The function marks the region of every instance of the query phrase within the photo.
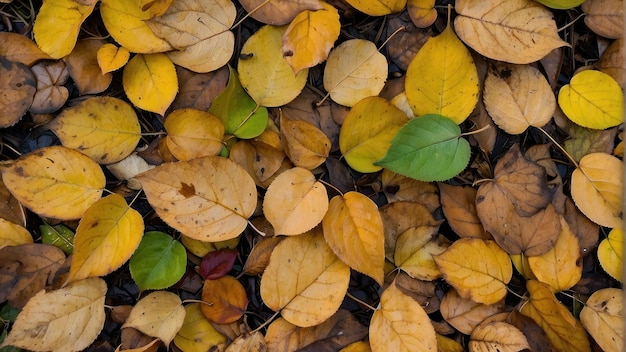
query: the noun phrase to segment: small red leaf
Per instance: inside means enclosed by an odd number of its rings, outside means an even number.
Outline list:
[[[207,253],[203,258],[199,270],[199,274],[206,280],[213,280],[218,279],[224,276],[232,269],[234,262],[238,255],[238,250],[227,248],[217,250]]]

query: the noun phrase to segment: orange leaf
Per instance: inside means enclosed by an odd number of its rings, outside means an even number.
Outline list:
[[[201,304],[201,310],[206,318],[217,324],[228,324],[237,321],[245,312],[248,302],[247,295],[245,289],[239,281],[232,277],[228,276],[224,276],[216,280],[205,280],[202,292],[202,300],[208,304]]]

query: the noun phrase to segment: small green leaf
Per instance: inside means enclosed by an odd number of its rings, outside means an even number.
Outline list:
[[[44,224],[39,226],[42,237],[42,242],[45,244],[50,244],[55,246],[64,251],[66,255],[72,254],[74,247],[74,243],[73,245],[75,235],[73,231],[64,225],[60,224],[58,225],[52,226],[48,224]]]
[[[182,244],[165,233],[157,231],[145,232],[140,244],[130,260],[130,270],[132,278],[141,290],[152,289],[163,289],[172,286],[181,279],[186,270],[187,257],[185,248]]]
[[[268,113],[267,108],[258,106],[256,102],[251,98],[243,88],[240,82],[236,71],[229,66],[230,73],[228,85],[224,91],[218,96],[215,99],[208,110],[208,112],[220,118],[224,122],[226,134],[231,134],[242,139],[250,139],[258,136],[265,130],[268,120]]]
[[[435,114],[428,114],[411,120],[401,128],[393,139],[387,153],[382,159],[375,163],[396,173],[422,181],[441,181],[449,179],[457,175],[467,166],[470,156],[470,147],[468,142],[461,137],[461,130],[455,122],[443,116]]]

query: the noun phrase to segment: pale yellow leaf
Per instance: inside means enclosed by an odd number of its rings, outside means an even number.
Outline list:
[[[527,64],[541,59],[554,49],[564,46],[568,46],[567,42],[561,40],[558,34],[556,24],[553,19],[553,14],[548,9],[532,0],[464,0],[456,2],[455,8],[458,14],[454,22],[456,32],[463,41],[479,53],[491,59],[518,64]]]
[[[186,312],[178,295],[167,291],[157,291],[149,294],[141,299],[132,309],[122,328],[127,327],[131,327],[136,329],[149,336],[158,338],[167,346],[169,345],[183,325],[186,314]]]
[[[276,246],[271,256],[270,261],[261,279],[260,293],[265,304],[274,311],[280,311],[283,318],[296,326],[307,327],[322,323],[336,312],[341,304],[347,291],[350,275],[350,267],[343,263],[326,243],[321,231],[315,229],[305,234],[286,238]]]
[[[80,4],[73,0],[46,0],[38,10],[36,19],[34,22],[33,32],[36,41],[41,50],[54,59],[59,59],[69,55],[76,43],[81,26],[83,22],[92,12],[95,6],[95,2],[88,5]]]
[[[526,349],[530,349],[527,338],[519,329],[512,325],[504,322],[493,322],[486,324],[482,324],[477,327],[473,331],[470,338],[469,347],[469,352],[515,352]]]
[[[439,226],[419,226],[407,230],[400,235],[396,243],[394,262],[396,266],[414,278],[422,280],[434,280],[441,277],[441,273],[432,256],[443,253],[449,247],[450,241],[443,236],[438,234]]]
[[[619,281],[623,281],[623,256],[624,252],[623,250],[624,246],[623,231],[621,228],[614,228],[609,232],[608,237],[602,240],[598,246],[597,253],[599,262],[604,270],[615,279]]]
[[[105,177],[101,167],[88,157],[74,150],[60,146],[52,146],[39,149],[23,156],[1,170],[3,181],[9,191],[25,206],[40,215],[64,220],[79,219],[87,209],[101,197],[105,184]]]
[[[177,347],[186,352],[205,352],[215,347],[220,348],[226,343],[226,337],[216,330],[203,314],[200,308],[201,303],[192,303],[185,306],[185,317],[182,325],[173,340],[174,343]]]
[[[61,289],[47,292],[41,291],[28,302],[21,311],[2,346],[13,346],[34,351],[81,351],[88,347],[98,336],[104,325],[105,319],[104,305],[107,288],[105,281],[99,278],[91,278],[75,282]]]
[[[572,197],[578,208],[584,214],[591,220],[599,225],[613,228],[622,227],[622,216],[623,186],[624,182],[622,161],[611,155],[603,153],[592,153],[581,158],[578,168],[572,173],[571,184],[571,191]]]
[[[386,351],[403,352],[414,351],[418,352],[425,351],[435,351],[438,347],[434,328],[428,316],[420,304],[402,292],[394,282],[384,291],[380,298],[380,308],[375,311],[370,323],[369,332],[370,344],[373,352]]]
[[[17,245],[33,243],[33,238],[29,231],[22,226],[13,223],[0,217],[0,248],[11,246],[17,246]]]
[[[324,87],[336,103],[350,107],[355,105],[358,101],[369,96],[375,96],[379,94],[384,86],[387,76],[388,66],[386,57],[379,52],[374,43],[361,39],[353,39],[343,42],[330,53],[325,67],[323,81]]]
[[[578,320],[572,316],[568,309],[559,302],[548,285],[535,280],[529,280],[526,284],[531,299],[521,306],[520,311],[523,314],[533,319],[543,330],[546,334],[548,339],[557,351],[586,352],[590,352],[591,350],[587,334]]]
[[[276,235],[297,235],[310,230],[321,222],[328,209],[328,198],[326,189],[322,183],[316,180],[314,175],[307,169],[296,167],[281,173],[268,187],[263,203],[263,211],[266,218],[272,225]]]
[[[485,319],[496,314],[504,311],[505,305],[504,299],[492,304],[486,304],[478,303],[468,298],[461,297],[455,289],[450,289],[441,300],[440,309],[441,314],[445,321],[464,334],[470,335],[475,328]]]
[[[178,82],[175,68],[173,64],[165,54],[158,53],[156,54],[137,54],[126,65],[123,72],[123,82],[124,90],[128,98],[134,105],[142,109],[164,115],[167,109],[173,101],[178,91]]]
[[[229,0],[206,0],[202,1],[180,0],[172,3],[166,12],[145,22],[150,27],[157,37],[162,38],[177,50],[166,53],[168,57],[176,64],[197,72],[203,73],[213,71],[227,64],[233,53],[235,42],[235,35],[229,30],[233,24],[236,16],[236,10],[234,4]]]
[[[232,342],[226,349],[224,352],[236,352],[259,351],[267,351],[267,345],[264,337],[262,333],[258,331],[254,331],[256,332],[242,334],[234,340]]]
[[[352,268],[373,278],[381,285],[384,278],[384,232],[382,219],[377,206],[371,199],[359,192],[351,191],[342,195],[338,195],[331,199],[327,214],[322,221],[324,236],[326,241],[338,257]]]
[[[181,162],[163,164],[137,176],[143,187],[149,202],[161,218],[173,228],[194,239],[213,242],[235,238],[246,228],[248,219],[253,213],[256,207],[257,197],[256,185],[246,171],[229,159],[215,156],[210,156]]]
[[[547,284],[556,292],[567,290],[576,284],[580,279],[582,275],[582,252],[578,238],[573,232],[563,216],[559,216],[561,225],[561,232],[554,246],[547,252],[539,256],[531,256],[527,257],[529,266],[537,280]]]
[[[472,57],[466,46],[457,37],[449,24],[439,36],[429,38],[411,61],[408,67],[405,85],[405,91],[408,102],[415,116],[419,116],[427,114],[439,114],[449,118],[459,124],[469,116],[478,101],[479,88],[478,73]]]
[[[580,321],[587,331],[604,351],[622,351],[624,340],[623,299],[623,290],[615,288],[605,288],[594,292],[589,298],[580,313]]]
[[[308,69],[304,68],[296,74],[283,56],[282,46],[283,36],[287,28],[267,25],[255,32],[243,45],[238,63],[239,76],[241,83],[244,88],[257,104],[267,107],[273,107],[285,105],[297,97],[304,87],[308,74]]]
[[[120,161],[130,155],[137,145],[141,136],[141,130],[137,116],[133,108],[123,100],[107,96],[87,98],[78,104],[63,110],[48,126],[59,138],[64,146],[77,150],[90,157],[95,161],[101,164],[108,164]]]
[[[331,49],[338,38],[340,33],[340,29],[339,14],[336,8],[327,3],[322,2],[323,9],[315,11],[306,10],[297,15],[289,25],[282,38],[282,48],[283,56],[296,74],[303,69],[312,67],[326,60]]]
[[[497,125],[506,132],[510,134],[521,134],[530,126],[541,128],[551,119],[556,107],[556,99],[548,82],[537,68],[527,65],[515,65],[500,63],[490,69],[484,84],[483,98],[487,111]]]
[[[495,303],[507,295],[506,287],[512,276],[512,266],[508,254],[501,249],[494,241],[471,238],[461,238],[453,243],[446,251],[439,255],[433,256],[445,280],[456,289],[461,297],[468,298],[480,303],[489,304]]]
[[[153,17],[154,13],[142,10],[143,0],[100,0],[100,11],[103,22],[108,32],[113,38],[118,43],[129,51],[135,53],[156,53],[168,51],[173,49],[168,42],[156,36],[147,25],[145,21]]]
[[[169,114],[166,118],[164,125],[167,134],[166,139],[166,143],[170,152],[179,160],[189,160],[205,156],[218,155],[223,147],[224,125],[221,119],[207,112],[190,108],[185,108],[176,110]]]
[[[74,248],[68,280],[70,282],[90,277],[107,275],[122,266],[131,256],[139,244],[143,235],[144,225],[141,214],[128,206],[124,198],[117,194],[112,194],[97,201],[84,214],[76,230],[74,241]]]

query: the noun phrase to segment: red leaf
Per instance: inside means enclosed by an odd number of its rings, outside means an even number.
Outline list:
[[[213,280],[218,279],[224,276],[232,269],[234,262],[238,255],[238,250],[227,248],[217,250],[207,253],[202,260],[199,271],[200,275],[206,280]]]

